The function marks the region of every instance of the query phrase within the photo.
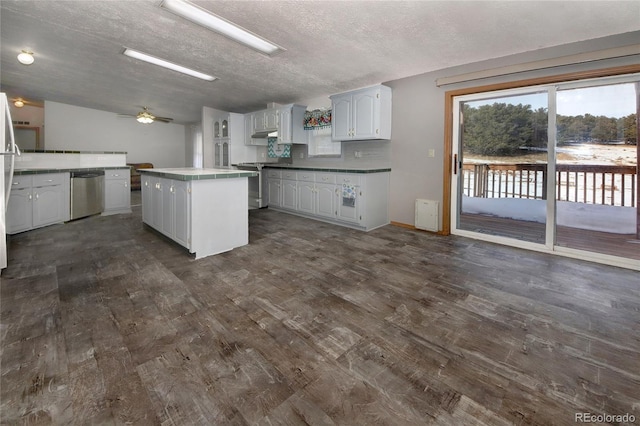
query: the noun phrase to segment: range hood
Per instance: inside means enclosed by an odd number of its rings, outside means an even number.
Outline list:
[[[258,139],[263,139],[271,137],[278,137],[278,133],[277,129],[273,129],[271,130],[267,130],[255,132],[255,133],[251,135],[251,138]]]

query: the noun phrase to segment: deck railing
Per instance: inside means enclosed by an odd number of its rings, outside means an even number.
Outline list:
[[[562,164],[556,164],[556,199],[563,201],[633,207],[637,207],[637,166],[631,166]],[[464,195],[487,198],[514,198],[547,199],[547,164],[483,164],[467,163],[462,166]]]

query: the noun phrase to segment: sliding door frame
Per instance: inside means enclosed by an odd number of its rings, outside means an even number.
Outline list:
[[[454,101],[457,96],[476,94],[505,90],[565,83],[575,81],[618,76],[640,72],[640,64],[634,65],[591,70],[516,81],[507,82],[452,90],[445,92],[445,115],[444,120],[445,126],[443,177],[443,214],[441,235],[451,235],[452,199],[452,185],[454,162],[453,148],[454,144]],[[555,242],[548,240],[554,235],[553,224],[547,224],[547,243],[541,247],[537,244],[519,244],[520,247],[527,248],[538,251],[559,252],[566,256],[588,259],[592,257],[587,252],[578,254],[563,249],[557,250],[553,247]],[[620,258],[598,254],[589,260],[603,261],[610,264],[620,264]],[[621,266],[630,267],[634,269],[640,269],[635,260],[628,265],[623,259]],[[549,197],[548,202],[554,202],[553,197]]]

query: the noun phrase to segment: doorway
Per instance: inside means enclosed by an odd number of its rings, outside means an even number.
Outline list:
[[[640,90],[640,76],[608,78],[457,96],[453,98],[451,208],[451,229],[452,233],[543,251],[552,251],[593,260],[630,260],[640,267],[640,252],[638,166],[638,98]]]

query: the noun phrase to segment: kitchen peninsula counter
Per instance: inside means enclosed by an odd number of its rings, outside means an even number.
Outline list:
[[[307,166],[297,165],[289,165],[277,164],[271,165],[267,163],[262,167],[266,168],[270,168],[288,170],[294,170],[315,171],[320,172],[343,173],[354,173],[358,174],[379,173],[390,172],[392,168],[386,167],[379,167],[375,168],[369,167],[357,167],[341,168],[328,166],[328,167]]]
[[[186,248],[195,255],[196,259],[221,253],[248,244],[248,187],[247,178],[257,176],[257,172],[225,169],[171,168],[160,168],[158,169],[141,169],[142,211],[143,222]]]

